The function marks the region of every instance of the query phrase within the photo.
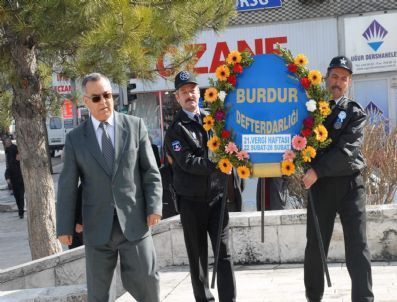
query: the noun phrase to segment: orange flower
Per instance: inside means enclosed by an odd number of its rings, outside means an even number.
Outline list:
[[[329,103],[323,100],[322,100],[318,102],[318,106],[320,114],[325,117],[328,116],[331,112],[331,110],[329,106]]]
[[[225,65],[219,65],[221,66],[217,67],[216,72],[215,71],[217,78],[221,81],[226,81],[229,76],[230,76],[230,72],[229,68]]]
[[[303,66],[309,63],[309,62],[305,55],[301,54],[299,54],[294,58],[294,62],[296,65]]]
[[[213,128],[215,121],[212,116],[208,115],[204,117],[203,122],[203,127],[207,132],[209,131]]]
[[[320,85],[322,80],[322,76],[320,71],[316,70],[311,70],[308,75],[308,77],[310,81],[313,85]]]
[[[218,162],[218,166],[221,171],[226,174],[229,174],[231,171],[233,167],[231,163],[228,158],[223,158]]]
[[[281,172],[284,176],[285,175],[289,176],[295,173],[295,167],[294,163],[288,160],[283,160],[281,163]]]
[[[243,166],[239,166],[237,169],[238,176],[242,179],[246,179],[247,178],[250,176],[250,171],[244,164]]]
[[[215,152],[219,149],[220,144],[220,140],[217,136],[213,136],[209,141],[208,139],[207,146],[208,147],[210,151]]]
[[[206,102],[211,103],[217,100],[218,96],[218,90],[216,88],[212,87],[211,87],[207,89],[206,89],[205,93],[204,98]]]
[[[316,135],[316,140],[320,142],[324,142],[327,138],[328,136],[328,132],[326,128],[321,124],[320,124],[313,130]]]
[[[226,62],[229,64],[233,64],[242,62],[241,61],[242,57],[240,53],[240,52],[237,51],[233,51],[229,53],[226,59]]]
[[[302,152],[302,157],[305,163],[306,162],[311,162],[311,159],[315,158],[316,154],[316,150],[312,147],[311,146],[307,146]]]

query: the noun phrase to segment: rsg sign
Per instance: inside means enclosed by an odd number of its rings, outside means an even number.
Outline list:
[[[273,8],[282,6],[282,4],[281,0],[237,0],[236,3],[236,10],[238,11],[242,11],[255,10]]]

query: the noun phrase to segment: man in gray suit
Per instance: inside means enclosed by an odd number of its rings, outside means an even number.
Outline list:
[[[162,194],[161,179],[146,129],[142,119],[117,113],[113,109],[113,101],[110,81],[102,74],[94,73],[86,76],[82,82],[85,103],[90,112],[91,117],[67,135],[64,150],[64,166],[59,179],[57,205],[57,236],[62,244],[71,245],[78,186],[80,180],[82,185],[82,208],[83,216],[88,298],[89,302],[104,302],[109,300],[109,290],[114,270],[120,253],[121,276],[124,288],[138,301],[159,302],[159,276],[157,271],[154,247],[149,227],[160,221],[162,210]]]

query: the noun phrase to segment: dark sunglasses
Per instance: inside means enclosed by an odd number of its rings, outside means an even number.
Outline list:
[[[85,95],[87,98],[91,99],[91,100],[93,103],[97,103],[101,101],[102,97],[105,99],[111,99],[112,97],[112,93],[110,92],[105,92],[101,95],[89,96]]]

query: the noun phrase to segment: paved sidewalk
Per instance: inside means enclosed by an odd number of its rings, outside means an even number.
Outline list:
[[[236,266],[237,301],[246,302],[304,302],[303,269],[301,264],[265,265]],[[9,267],[17,265],[31,260],[27,231],[26,219],[19,219],[17,211],[0,212],[0,270]],[[161,288],[162,302],[194,302],[189,273],[187,267],[172,267],[161,270]],[[373,263],[373,280],[375,297],[377,302],[397,302],[397,262],[389,263]],[[330,264],[330,274],[333,285],[330,289],[326,287],[323,302],[343,302],[350,301],[350,280],[344,264]],[[4,188],[0,193],[0,204],[14,206],[16,210],[15,201],[9,191]],[[129,294],[125,294],[116,301],[120,302],[135,301]],[[57,183],[58,174],[53,174],[54,182]],[[0,180],[0,189],[6,184]],[[53,172],[57,173],[59,168],[56,166]],[[216,290],[212,290],[216,298]]]
[[[305,297],[303,281],[303,266],[300,264],[286,264],[284,265],[262,265],[236,266],[237,301],[248,302],[305,302]],[[172,267],[163,270],[161,273],[161,301],[168,302],[187,302],[194,301],[191,287],[190,278],[187,267]],[[393,263],[374,263],[372,267],[373,269],[373,281],[375,297],[375,301],[380,302],[397,302],[397,262]],[[323,302],[346,302],[351,301],[350,294],[350,279],[346,268],[344,264],[330,264],[330,275],[333,287],[325,289]],[[129,294],[125,294],[116,301],[119,302],[128,302],[135,301]],[[212,290],[215,297],[217,297],[216,290]]]
[[[23,219],[19,219],[16,204],[14,197],[7,188],[7,184],[3,176],[4,176],[5,167],[4,156],[0,148],[0,270],[3,269],[30,261],[31,261],[31,257],[28,239],[27,222],[27,216]],[[61,160],[58,156],[58,158],[53,158],[53,178],[56,190],[59,174],[62,167]]]

